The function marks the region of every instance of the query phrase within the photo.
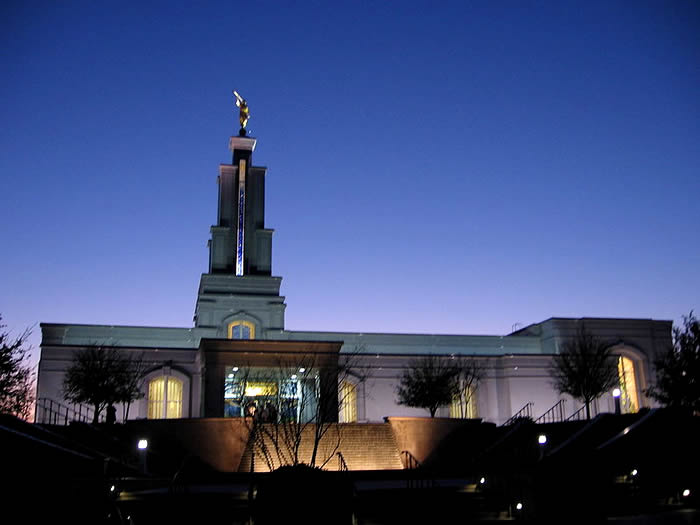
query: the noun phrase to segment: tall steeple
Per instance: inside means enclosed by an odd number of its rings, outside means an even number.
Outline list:
[[[265,228],[264,219],[265,187],[266,167],[252,166],[252,156],[257,140],[248,136],[245,128],[249,115],[247,103],[234,91],[240,111],[240,129],[238,135],[230,137],[229,148],[232,153],[232,163],[219,165],[217,223],[211,227],[211,238],[209,242],[209,271],[201,278],[194,323],[199,327],[217,328],[220,337],[230,336],[232,323],[245,322],[253,328],[250,332],[257,338],[264,338],[268,330],[280,330],[284,328],[284,298],[279,296],[281,277],[271,277],[272,241],[273,230]]]

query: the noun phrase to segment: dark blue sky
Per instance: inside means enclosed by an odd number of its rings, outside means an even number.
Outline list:
[[[601,316],[675,319],[700,305],[700,207],[700,6],[691,0],[675,2],[349,2],[206,2],[204,7],[170,2],[5,2],[0,9],[2,76],[0,87],[0,152],[2,251],[0,262],[0,311],[13,331],[40,322],[191,326],[199,275],[207,269],[206,241],[215,218],[217,165],[231,160],[226,141],[238,129],[232,89],[242,92],[251,106],[250,130],[258,140],[255,163],[267,166],[267,227],[274,228],[273,273],[283,277],[288,329],[506,334],[514,327],[556,316]]]

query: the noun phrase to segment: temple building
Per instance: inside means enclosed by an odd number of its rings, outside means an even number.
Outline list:
[[[143,398],[130,406],[129,418],[233,418],[264,410],[267,417],[307,418],[321,406],[341,422],[380,422],[391,416],[426,416],[426,411],[397,404],[396,387],[405,368],[420,356],[437,355],[458,362],[477,363],[482,377],[449,406],[439,408],[438,417],[475,418],[502,424],[517,415],[537,418],[556,405],[564,418],[574,416],[581,404],[555,391],[549,369],[551,360],[574,336],[582,324],[592,334],[609,343],[618,361],[622,411],[635,411],[653,404],[643,393],[653,379],[653,360],[671,345],[671,320],[553,317],[506,335],[452,335],[299,331],[285,329],[286,298],[280,294],[282,277],[273,275],[273,231],[265,225],[265,169],[252,163],[257,140],[246,134],[243,120],[239,134],[230,138],[231,163],[218,166],[218,222],[210,228],[208,272],[201,275],[192,326],[183,328],[41,323],[41,354],[37,384],[37,417],[51,405],[79,411],[62,398],[62,381],[75,353],[91,346],[113,347],[129,355],[142,357],[147,366]],[[615,405],[611,394],[596,400],[594,412],[613,411]],[[119,419],[124,411],[118,406]]]

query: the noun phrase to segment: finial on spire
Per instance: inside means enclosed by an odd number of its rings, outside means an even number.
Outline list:
[[[233,93],[236,98],[236,105],[239,109],[239,121],[241,127],[239,131],[239,136],[246,137],[246,132],[245,128],[250,117],[249,108],[247,103],[234,89]]]

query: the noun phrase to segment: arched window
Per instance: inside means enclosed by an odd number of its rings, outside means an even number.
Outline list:
[[[249,321],[237,320],[229,323],[228,328],[228,339],[255,339],[255,325]]]
[[[151,380],[148,384],[148,418],[153,419],[168,418],[182,418],[183,394],[183,382],[172,376],[164,375]]]
[[[340,421],[345,423],[356,422],[357,420],[357,386],[349,381],[342,381],[339,391],[340,411]]]
[[[634,363],[632,359],[624,356],[618,356],[618,372],[621,394],[621,405],[623,412],[628,413],[638,412],[639,406],[639,401]]]

